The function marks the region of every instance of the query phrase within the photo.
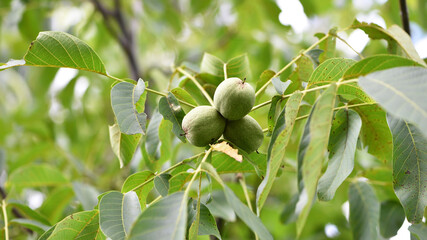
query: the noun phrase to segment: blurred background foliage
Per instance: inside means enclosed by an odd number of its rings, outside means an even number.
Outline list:
[[[204,52],[208,52],[226,61],[236,56],[247,53],[253,75],[247,79],[253,86],[261,73],[267,69],[278,70],[299,53],[317,40],[314,34],[318,32],[328,32],[332,27],[345,28],[357,18],[361,21],[375,22],[381,26],[401,25],[398,0],[279,0],[275,1],[269,0],[133,0],[121,1],[120,10],[113,0],[100,1],[107,13],[119,10],[123,18],[123,25],[113,19],[105,18],[94,1],[66,0],[0,0],[0,62],[7,62],[9,58],[20,59],[24,55],[31,41],[35,39],[40,31],[65,31],[87,42],[100,56],[110,74],[122,78],[141,78],[149,82],[150,88],[162,91],[168,89],[173,66],[182,65],[197,70]],[[135,171],[146,169],[159,170],[162,166],[142,157],[141,151],[137,152],[133,162],[122,170],[110,147],[108,131],[108,125],[114,122],[110,101],[111,80],[92,73],[67,69],[21,67],[0,72],[0,165],[2,173],[1,183],[4,187],[6,176],[27,165],[44,163],[58,169],[73,183],[73,190],[66,186],[25,189],[8,189],[9,198],[16,199],[41,212],[53,223],[67,215],[83,208],[76,197],[79,188],[90,189],[94,196],[107,190],[120,189],[125,178]],[[345,216],[348,183],[344,183],[331,202],[321,202],[312,208],[302,239],[351,239],[351,232]],[[296,191],[295,160],[289,162],[279,179],[281,183],[273,188],[261,217],[275,239],[293,239],[295,235],[295,224],[281,224],[280,216],[282,209]],[[427,0],[407,0],[413,40],[422,58],[426,58]],[[340,33],[354,48],[366,56],[387,51],[385,41],[370,41],[360,30]],[[240,221],[234,221],[221,226],[224,239],[251,239],[253,234]],[[200,150],[181,143],[176,139],[172,139],[171,163],[184,159]],[[367,169],[380,163],[365,152],[360,152],[359,169]],[[358,58],[347,46],[338,41],[336,56]],[[261,180],[254,174],[250,174],[247,180],[252,198]],[[120,34],[133,38],[129,43],[134,56],[131,62],[125,46],[119,42]],[[147,109],[152,117],[158,101],[158,96],[149,94]],[[261,125],[265,128],[267,107],[254,113]],[[378,187],[385,196],[394,195],[390,185]],[[25,239],[21,227],[11,229],[17,239]],[[386,168],[382,176],[377,181],[390,181],[391,171]],[[242,190],[237,185],[232,189],[243,198]],[[280,76],[285,80],[292,70]],[[292,143],[296,152],[297,139],[293,139]],[[160,158],[155,153],[152,158]],[[127,32],[123,33],[124,25]]]

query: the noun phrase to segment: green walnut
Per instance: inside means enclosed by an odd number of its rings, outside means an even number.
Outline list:
[[[238,78],[228,78],[219,84],[215,92],[214,97],[214,104],[217,109],[221,114],[224,117],[229,120],[236,120],[241,119],[250,112],[255,102],[255,92],[253,88],[247,83]]]
[[[182,123],[182,128],[188,141],[195,146],[202,147],[214,142],[219,139],[225,129],[226,121],[221,115],[214,107],[208,106],[200,106],[193,109],[184,116]]]
[[[232,121],[228,121],[223,134],[225,139],[227,139],[238,147],[244,150],[248,153],[250,153],[258,149],[261,145],[263,141],[263,131],[261,127],[255,119],[248,115],[241,119]]]

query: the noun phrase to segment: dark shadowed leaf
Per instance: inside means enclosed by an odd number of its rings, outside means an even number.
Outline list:
[[[393,136],[393,184],[394,190],[402,205],[405,211],[408,221],[412,223],[421,223],[427,202],[427,188],[426,184],[427,180],[427,139],[417,127],[406,121],[387,115],[387,119]]]
[[[121,168],[127,165],[132,159],[141,138],[142,134],[135,134],[131,135],[125,134],[121,132],[118,124],[113,124],[115,125],[109,126],[110,142],[114,154],[118,157]]]
[[[420,67],[398,67],[369,74],[364,77],[359,77],[359,85],[373,98],[390,113],[397,117],[404,119],[417,125],[423,133],[427,133],[427,104],[423,104],[427,101],[427,80],[427,69]]]
[[[377,230],[379,218],[380,205],[371,186],[366,183],[362,182],[355,182],[350,184],[349,189],[350,219],[349,218],[350,223],[353,233],[353,238],[356,240],[377,239]]]
[[[258,188],[256,201],[257,207],[257,211],[260,212],[263,205],[270,191],[284,157],[286,148],[290,138],[295,122],[298,112],[299,106],[302,100],[303,96],[302,92],[297,91],[290,97],[284,109],[280,114],[278,118],[271,137],[268,149],[267,160],[267,171],[266,176],[261,183]]]
[[[386,238],[390,238],[396,235],[398,231],[401,227],[405,219],[405,214],[403,209],[399,202],[391,200],[386,201],[381,203],[380,218],[380,232],[382,236]]]
[[[135,221],[141,212],[141,209],[138,198],[135,192],[131,191],[124,194],[119,192],[113,191],[103,196],[99,204],[100,221],[99,221],[101,229],[106,236],[112,239],[118,239],[116,240],[125,239],[129,234],[132,226]]]
[[[328,150],[329,148],[329,163],[326,171],[319,180],[318,191],[318,198],[321,200],[328,201],[333,198],[337,189],[350,174],[352,172],[354,165],[354,159],[357,141],[362,124],[359,116],[355,111],[342,109],[335,113],[335,116],[332,125],[330,136]]]
[[[226,186],[224,186],[224,191],[227,201],[231,206],[239,218],[255,233],[256,233],[261,240],[272,240],[273,238],[269,232],[258,217],[245,205],[237,198],[233,191]]]
[[[154,184],[157,191],[160,195],[164,197],[168,195],[169,187],[169,181],[172,176],[170,174],[164,173],[154,178]]]
[[[183,117],[184,119],[185,114],[180,105],[178,101],[172,93],[168,93],[168,97],[162,97],[159,101],[159,110],[160,114],[162,114],[164,119],[167,120],[171,121],[173,124],[173,133],[183,142],[185,142],[185,132],[183,131],[181,125]]]
[[[178,192],[163,198],[149,207],[139,216],[134,225],[128,238],[130,240],[135,240],[139,239],[150,240],[168,239],[173,240],[185,240],[185,235],[187,219],[187,201],[184,197],[184,192]]]
[[[323,163],[326,155],[332,119],[337,89],[337,84],[332,83],[322,94],[317,101],[310,114],[310,121],[307,121],[306,125],[309,124],[308,131],[309,137],[309,141],[302,153],[298,155],[298,160],[301,165],[297,165],[302,173],[302,177],[304,188],[301,192],[300,198],[298,203],[305,207],[303,207],[297,219],[297,235],[300,235],[304,226],[312,205],[313,198],[315,197],[318,181],[320,177]],[[299,157],[303,157],[302,162]],[[307,129],[306,127],[304,134]]]
[[[227,201],[226,199],[223,191],[218,191],[218,190],[212,192],[212,200],[206,205],[209,209],[212,214],[216,217],[219,217],[225,220],[230,222],[234,222],[236,220],[236,216],[234,211],[233,210],[233,209]]]

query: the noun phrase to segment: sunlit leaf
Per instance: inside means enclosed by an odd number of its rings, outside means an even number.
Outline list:
[[[425,209],[427,205],[426,183],[427,181],[427,139],[417,127],[406,121],[388,115],[387,118],[393,137],[393,184],[394,190],[402,205],[405,211],[406,216],[409,222],[414,223],[421,223]]]
[[[363,145],[367,148],[367,152],[375,156],[380,160],[385,163],[391,161],[392,157],[392,138],[391,134],[386,118],[386,114],[384,110],[376,104],[372,104],[374,105],[359,106],[351,108],[358,113],[361,118],[362,122],[362,126],[360,135]],[[348,104],[357,104],[362,103],[359,101],[353,101]]]
[[[321,64],[315,69],[310,78],[308,82],[308,86],[317,85],[323,85],[328,84],[332,82],[337,82],[343,75],[347,69],[355,63],[355,61],[351,59],[339,58],[333,58],[327,60]]]
[[[187,202],[184,198],[184,192],[178,192],[161,199],[149,207],[139,216],[134,225],[128,238],[130,240],[142,239],[147,240],[157,240],[161,239],[180,240],[185,240],[185,235],[187,219]]]
[[[143,80],[139,79],[136,85],[126,82],[121,82],[115,85],[111,90],[111,104],[119,126],[122,133],[131,135],[132,134],[145,134],[146,116],[145,112],[139,112],[136,108],[136,104],[140,99],[145,90],[145,84]]]
[[[137,195],[139,199],[142,210],[143,209],[145,208],[147,195],[151,191],[154,186],[154,185],[153,181],[147,182],[148,180],[153,179],[155,175],[150,171],[142,171],[133,174],[128,177],[123,184],[121,191],[122,193],[126,193],[130,191],[134,191]]]
[[[258,168],[260,172],[265,172],[266,166],[266,155],[264,154],[254,152],[248,155],[251,159],[252,163],[248,161],[248,159],[244,157],[242,162],[238,162],[229,156],[223,153],[216,153],[212,154],[212,164],[218,172],[219,174],[228,173],[233,173],[242,172],[240,173],[250,172],[254,173],[256,172],[255,168],[253,164]]]
[[[322,63],[327,60],[332,58],[335,56],[336,44],[336,37],[334,36],[336,33],[337,28],[332,28],[334,29],[330,29],[329,34],[330,32],[331,36],[328,36],[324,41],[319,44],[319,49],[323,50],[323,52],[319,55],[319,59],[320,63]],[[318,33],[314,35],[320,39],[324,37],[326,35],[323,33]]]
[[[304,187],[301,192],[300,198],[298,203],[303,207],[299,215],[297,222],[297,235],[300,235],[304,226],[314,198],[316,193],[318,181],[320,177],[323,161],[327,152],[328,141],[330,132],[331,124],[337,89],[337,85],[332,83],[322,94],[320,98],[317,101],[310,114],[310,121],[307,121],[304,135],[307,130],[309,138],[308,145],[302,144],[307,147],[302,151],[300,147],[300,153],[298,157],[298,166],[302,174],[302,178]],[[307,140],[301,140],[307,143]]]
[[[162,97],[159,102],[159,110],[160,114],[162,114],[164,119],[167,120],[171,121],[173,124],[173,133],[183,142],[185,142],[185,132],[183,131],[181,125],[183,117],[184,119],[185,114],[180,105],[178,101],[171,92],[170,94],[169,92],[168,97]]]
[[[115,125],[109,126],[110,142],[112,149],[114,153],[119,159],[120,167],[126,166],[132,159],[141,138],[142,134],[135,134],[131,135],[125,134],[121,132],[118,124],[113,124]]]
[[[129,235],[134,222],[137,218],[141,212],[141,209],[138,198],[135,192],[131,191],[124,194],[115,191],[107,194],[103,196],[99,204],[99,223],[102,230],[105,235],[110,238],[119,240],[122,239]]]
[[[62,219],[64,210],[73,198],[74,197],[74,193],[72,188],[68,186],[61,186],[63,187],[58,187],[54,190],[50,192],[50,193],[44,201],[40,208],[38,209],[42,214],[48,218],[50,222],[54,223],[61,219]]]
[[[273,96],[268,114],[268,131],[267,136],[271,136],[272,133],[276,123],[276,111],[280,108],[280,104],[277,104],[281,102],[280,100],[282,100],[282,96]]]
[[[406,56],[416,61],[422,65],[427,66],[424,62],[420,57],[417,52],[411,40],[411,37],[402,29],[398,25],[393,25],[387,29],[385,29],[378,25],[373,23],[360,22],[356,19],[353,23],[351,27],[354,28],[358,28],[362,30],[372,39],[385,39],[389,45],[389,49],[395,49],[397,45],[403,52]]]
[[[258,80],[256,84],[256,91],[257,91],[266,83],[276,74],[274,71],[270,70],[265,70],[261,75]]]
[[[379,215],[380,207],[379,203],[371,186],[366,183],[362,182],[355,182],[350,184],[349,189],[349,195],[350,215],[349,219],[350,223],[353,233],[353,238],[356,240],[377,239],[377,230],[379,219]]]
[[[72,214],[56,224],[53,231],[49,234],[43,235],[43,239],[51,240],[74,239],[88,239],[102,240],[106,239],[99,227],[99,214],[98,210],[94,210],[90,211],[80,212]]]
[[[205,53],[202,60],[201,67],[201,73],[208,73],[219,78],[224,79],[224,73],[226,72],[228,78],[233,77],[237,77],[243,80],[245,78],[249,78],[250,76],[249,60],[246,54],[235,57],[231,59],[227,62],[224,62],[220,59],[208,53]]]
[[[94,72],[105,75],[107,75],[104,64],[96,53],[85,43],[79,39],[69,34],[61,32],[46,31],[48,32],[40,32],[36,39],[31,44],[23,60],[10,61],[5,65],[0,66],[0,70],[16,66],[25,65],[30,66],[53,67],[65,67]]]
[[[28,229],[30,229],[38,233],[38,234],[42,234],[50,228],[50,226],[46,225],[35,220],[22,218],[15,218],[11,220],[10,219],[10,224],[15,224],[20,225]]]
[[[284,157],[286,148],[288,144],[295,122],[298,112],[299,106],[304,95],[301,92],[297,91],[290,97],[284,109],[280,114],[278,118],[269,143],[267,158],[267,169],[266,176],[261,183],[258,188],[256,201],[257,207],[257,211],[260,211],[270,191]]]
[[[354,111],[341,109],[335,115],[332,125],[330,136],[328,150],[329,148],[329,160],[328,167],[323,175],[319,180],[318,191],[318,198],[321,200],[328,201],[333,198],[337,189],[350,174],[352,172],[354,165],[354,159],[357,141],[360,131],[362,123],[358,114]]]
[[[427,78],[427,69],[420,67],[398,67],[369,74],[364,77],[359,77],[359,85],[373,98],[390,113],[397,117],[404,119],[417,125],[423,133],[427,133],[427,104],[423,104],[427,101],[427,81],[424,80]]]
[[[15,200],[10,200],[6,203],[9,207],[13,207],[21,216],[26,218],[27,219],[32,219],[37,221],[38,222],[47,226],[51,225],[51,224],[47,218],[46,220],[46,217],[36,211],[32,209],[28,206]]]

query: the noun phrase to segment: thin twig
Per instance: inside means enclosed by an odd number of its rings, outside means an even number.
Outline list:
[[[255,96],[257,96],[263,91],[264,91],[271,82],[273,78],[277,77],[283,73],[283,72],[304,55],[307,53],[319,44],[331,36],[329,33],[327,34],[301,53],[291,61],[284,67],[280,70],[273,76],[256,92]]]
[[[407,8],[406,0],[399,0],[400,7],[400,11],[402,23],[404,29],[406,33],[410,36],[411,34],[410,27],[409,16]]]
[[[363,55],[354,49],[347,41],[342,38],[337,34],[332,35],[337,38],[347,45],[350,49],[351,49],[362,59],[364,59]]]
[[[9,236],[8,223],[8,218],[6,208],[7,205],[5,199],[3,199],[2,202],[1,206],[4,220],[5,237],[5,240],[9,240]]]
[[[186,71],[180,67],[177,67],[176,70],[178,71],[189,78],[199,89],[212,106],[214,106],[213,100],[212,99],[208,93],[206,91],[200,84],[195,77],[190,74]]]

